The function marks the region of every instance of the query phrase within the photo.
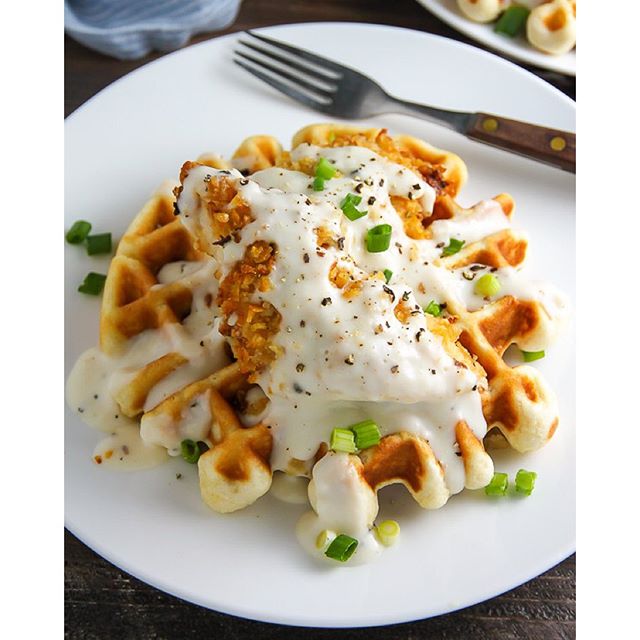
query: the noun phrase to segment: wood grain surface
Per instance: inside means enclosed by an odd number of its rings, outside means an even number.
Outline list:
[[[202,639],[247,640],[338,639],[361,640],[373,638],[384,640],[562,640],[575,638],[575,555],[537,578],[503,595],[461,611],[426,620],[372,629],[331,630],[298,628],[248,621],[205,609],[165,594],[124,573],[101,558],[67,531],[65,535],[65,637],[78,640],[129,639]],[[480,46],[447,26],[413,0],[327,0],[320,2],[301,0],[244,0],[236,21],[227,31],[196,36],[189,44],[227,33],[274,24],[319,21],[348,21],[387,24],[422,30]],[[65,36],[65,115],[69,114],[111,82],[162,54],[153,54],[136,61],[119,61],[94,52]],[[521,64],[575,100],[576,79]]]
[[[503,595],[457,612],[421,621],[370,629],[337,630],[300,628],[245,620],[209,610],[183,601],[150,587],[116,568],[98,556],[67,531],[65,535],[65,637],[79,640],[130,639],[155,639],[285,640],[429,640],[567,640],[575,638],[575,556],[571,557],[537,578]]]

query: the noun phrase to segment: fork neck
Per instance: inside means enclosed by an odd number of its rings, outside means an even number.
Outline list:
[[[438,124],[443,125],[458,132],[464,133],[473,114],[469,112],[443,110],[432,107],[399,99],[387,94],[388,100],[387,108],[389,112],[420,117]]]

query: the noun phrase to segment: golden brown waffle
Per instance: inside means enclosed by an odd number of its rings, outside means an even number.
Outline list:
[[[234,153],[232,157],[232,165],[246,175],[274,166],[281,166],[283,159],[283,149],[279,142],[271,136],[265,135],[255,135],[244,140]]]
[[[203,379],[193,382],[167,398],[142,416],[141,427],[143,435],[157,425],[170,425],[169,430],[178,428],[185,419],[184,412],[197,398],[204,398],[209,407],[209,415],[204,429],[209,435],[203,440],[211,447],[199,459],[198,466],[202,499],[214,510],[225,513],[246,507],[269,490],[272,478],[270,463],[272,437],[266,426],[260,423],[250,427],[243,427],[238,418],[236,412],[238,398],[248,389],[248,383],[236,362]],[[244,413],[251,413],[250,409],[244,408]]]
[[[399,483],[406,487],[421,507],[428,509],[438,509],[446,503],[450,495],[445,479],[443,468],[427,441],[413,434],[401,432],[383,437],[379,444],[363,451],[360,456],[364,464],[364,477],[370,486],[376,491],[388,485]],[[456,427],[456,442],[465,467],[465,488],[476,489],[486,486],[493,474],[493,465],[482,444],[464,421],[460,421]]]
[[[494,427],[502,433],[510,445],[521,452],[539,448],[551,437],[558,423],[554,400],[536,369],[526,365],[511,367],[503,361],[504,352],[513,343],[523,346],[545,334],[548,317],[542,303],[506,296],[489,303],[479,310],[471,312],[454,300],[447,300],[446,320],[427,317],[432,332],[440,335],[448,350],[484,378],[481,388],[484,413],[490,429]],[[390,138],[384,130],[328,125],[312,125],[294,135],[292,147],[304,142],[321,146],[361,145],[417,171],[436,189],[437,195],[433,215],[419,218],[419,226],[413,225],[414,233],[410,233],[405,219],[406,232],[414,238],[431,238],[430,225],[436,220],[474,216],[474,209],[464,210],[453,199],[466,179],[466,167],[456,155],[436,149],[409,136]],[[403,483],[422,507],[437,508],[449,498],[442,468],[427,441],[399,429],[399,433],[387,436],[376,446],[362,452],[366,479],[374,490],[393,483]],[[485,265],[492,268],[521,265],[526,255],[527,241],[508,228],[467,245],[457,254],[440,260],[439,264],[453,270],[472,265]],[[234,155],[234,164],[246,174],[273,166],[292,167],[289,155],[276,140],[267,135],[247,139]],[[461,422],[456,429],[456,442],[465,466],[466,486],[474,489],[484,486],[491,477],[493,466],[482,444],[465,423]],[[511,218],[514,208],[513,199],[506,193],[494,197],[507,217]],[[232,341],[235,351],[244,344]],[[294,166],[298,170],[309,171],[307,166]],[[235,324],[235,332],[241,331],[241,325]]]
[[[385,129],[375,128],[365,129],[353,126],[333,124],[314,124],[306,127],[297,132],[292,139],[292,148],[304,143],[326,147],[337,147],[351,145],[364,146],[395,162],[417,171],[437,192],[455,197],[466,181],[467,177],[466,165],[459,157],[451,152],[438,149],[415,137],[403,135],[390,137]]]
[[[144,438],[174,450],[188,429],[191,408],[201,411],[200,428],[210,449],[200,457],[198,465],[202,498],[214,511],[227,512],[243,508],[270,489],[272,436],[264,423],[243,427],[239,416],[259,415],[266,399],[248,407],[243,401],[250,387],[250,376],[259,365],[262,351],[267,352],[270,326],[277,332],[279,320],[270,308],[248,304],[252,291],[261,281],[246,283],[232,271],[221,283],[217,302],[223,314],[220,330],[232,346],[238,361],[211,373],[191,379],[173,393],[149,407],[149,399],[155,386],[187,364],[188,358],[177,349],[137,365],[127,382],[114,395],[125,415],[140,418]],[[101,345],[104,352],[115,357],[144,332],[169,326],[182,327],[194,304],[194,286],[187,278],[161,284],[157,277],[162,268],[176,261],[203,261],[212,259],[195,247],[210,247],[251,220],[250,213],[231,188],[215,192],[215,177],[208,221],[200,227],[194,239],[175,215],[175,197],[168,188],[154,196],[133,221],[119,245],[108,274],[101,316]],[[544,445],[559,422],[552,397],[537,371],[528,365],[509,367],[502,358],[509,345],[534,343],[548,330],[546,310],[540,303],[507,296],[495,300],[472,312],[454,299],[447,300],[445,318],[426,317],[431,332],[439,336],[449,354],[479,375],[484,414],[490,427],[500,431],[512,447],[524,452]],[[305,142],[322,146],[361,145],[417,172],[437,191],[433,214],[429,217],[408,199],[394,201],[408,235],[415,239],[430,238],[433,221],[474,215],[474,211],[461,208],[454,199],[466,179],[466,167],[459,157],[407,136],[391,138],[384,130],[331,125],[312,125],[295,134],[293,146]],[[442,466],[427,441],[398,427],[398,431],[360,454],[363,478],[374,491],[392,483],[403,483],[423,508],[439,508],[450,497]],[[506,229],[465,246],[460,252],[438,262],[452,271],[474,264],[494,268],[519,266],[526,256],[527,240]],[[244,141],[233,156],[232,164],[246,175],[275,165],[308,171],[310,167],[294,166],[288,153],[271,136],[254,136]],[[463,420],[455,428],[455,447],[464,464],[466,488],[477,489],[489,483],[494,467],[481,442]],[[227,169],[231,166],[216,156],[202,156],[197,163]],[[495,197],[509,218],[515,206],[509,195]],[[301,475],[309,475],[310,468],[292,459],[291,468]],[[265,333],[242,334],[244,326],[265,325]],[[238,263],[238,273],[246,276],[249,263]],[[226,321],[233,313],[238,317],[232,326]],[[186,163],[182,178],[195,163]],[[270,267],[258,274],[267,279]]]
[[[109,269],[102,302],[100,329],[100,346],[107,355],[117,354],[128,340],[148,329],[155,329],[169,323],[178,323],[189,312],[191,305],[191,293],[180,281],[158,289],[157,274],[164,265],[181,260],[190,261],[202,260],[205,256],[194,249],[192,239],[175,214],[174,207],[175,199],[168,184],[164,185],[146,204],[132,222],[120,242]]]
[[[202,498],[214,509],[223,512],[245,507],[269,489],[272,477],[269,463],[271,436],[264,424],[242,429],[233,406],[238,407],[250,385],[235,363],[202,378],[194,380],[151,407],[146,406],[154,388],[171,374],[188,365],[189,359],[178,350],[153,358],[152,350],[143,361],[136,360],[126,384],[114,390],[114,398],[125,415],[140,419],[141,432],[147,441],[160,443],[174,451],[181,441],[180,428],[189,422],[188,409],[200,398],[211,407],[208,422],[202,427],[207,435],[201,439],[211,447],[199,460],[199,470],[202,480]],[[158,275],[164,267],[173,263],[211,262],[209,257],[195,248],[193,239],[176,215],[173,183],[166,183],[145,205],[131,223],[120,243],[109,269],[101,311],[101,348],[107,354],[116,358],[125,354],[135,340],[151,331],[166,330],[182,339],[176,346],[193,337],[183,325],[194,305],[194,282],[187,277],[166,283],[159,282]],[[229,165],[216,156],[206,155],[199,158],[197,162],[221,169]],[[263,408],[253,408],[244,404],[242,408],[246,416]],[[212,308],[214,300],[212,295],[206,294],[203,302]]]
[[[510,366],[502,358],[509,345],[516,344],[526,350],[527,345],[547,342],[551,320],[543,304],[534,300],[520,300],[512,296],[504,296],[487,303],[481,309],[471,312],[452,299],[447,300],[447,312],[454,320],[460,332],[459,342],[470,352],[487,374],[487,388],[482,390],[483,410],[489,429],[497,428],[514,449],[523,452],[540,448],[553,436],[559,421],[554,397],[537,369],[528,365]],[[454,255],[440,259],[440,263],[450,269],[458,269],[475,264],[496,268],[521,265],[526,255],[527,241],[509,228],[470,244]],[[440,202],[442,208],[448,207],[451,216],[472,215],[470,211],[465,212],[449,198]],[[510,218],[514,207],[509,195],[503,194],[495,198]]]
[[[330,124],[316,124],[307,126],[296,133],[292,140],[292,148],[304,143],[327,147],[336,147],[350,145],[364,146],[395,162],[402,164],[420,173],[426,181],[440,194],[456,197],[467,178],[466,165],[458,156],[448,151],[441,150],[411,136],[389,136],[386,130],[378,128],[366,129],[346,125]],[[232,156],[232,165],[246,175],[275,166],[290,167],[291,163],[288,152],[284,151],[281,144],[272,136],[261,135],[250,137],[244,140]],[[304,171],[304,167],[297,167]]]
[[[535,301],[522,301],[510,296],[501,298],[472,313],[449,299],[447,309],[449,317],[456,321],[460,337],[459,344],[466,348],[487,373],[488,387],[483,393],[484,412],[490,428],[498,428],[511,446],[520,451],[534,450],[544,445],[553,434],[559,422],[552,394],[536,369],[526,365],[511,368],[501,357],[513,342],[523,347],[532,342],[540,342],[548,331],[549,317],[542,304]],[[419,219],[422,229],[420,234],[407,233],[413,237],[430,237],[429,226],[436,220],[473,216],[473,209],[465,210],[456,203],[454,198],[466,180],[466,168],[459,156],[435,148],[410,136],[389,137],[383,129],[369,129],[333,124],[319,124],[305,127],[293,136],[292,147],[305,143],[323,146],[364,145],[392,160],[419,171],[438,193],[432,217]],[[521,266],[526,256],[527,240],[508,229],[465,246],[458,254],[443,259],[439,262],[451,270],[474,264],[485,265],[493,268]],[[244,143],[235,155],[247,156],[253,154],[252,167],[263,169],[280,161],[286,166],[287,156],[278,141],[261,135],[259,144],[253,139]],[[494,198],[501,206],[506,216],[511,218],[514,210],[514,200],[507,194],[500,194]]]

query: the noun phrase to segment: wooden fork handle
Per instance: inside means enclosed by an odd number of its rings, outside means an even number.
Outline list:
[[[487,113],[478,112],[472,115],[467,126],[465,133],[469,138],[531,158],[573,173],[576,171],[576,137],[574,133],[548,128]]]

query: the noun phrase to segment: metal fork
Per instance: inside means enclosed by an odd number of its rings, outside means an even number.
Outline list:
[[[243,49],[236,49],[234,62],[252,74],[281,92],[313,109],[332,116],[347,119],[359,119],[387,113],[397,113],[419,117],[448,127],[474,140],[575,173],[575,154],[576,138],[574,133],[545,127],[482,112],[469,112],[453,111],[401,100],[389,94],[376,82],[362,73],[316,54],[250,31],[245,31],[252,40],[238,40]]]

